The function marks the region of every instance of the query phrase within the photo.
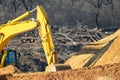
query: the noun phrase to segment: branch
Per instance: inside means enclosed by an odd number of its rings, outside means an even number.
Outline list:
[[[110,4],[113,10],[114,7],[113,6],[113,0],[107,0],[108,4]]]
[[[100,8],[102,6],[103,0],[98,0],[97,7]]]
[[[75,46],[77,43],[72,39],[65,34],[63,33],[53,33],[55,34],[62,35],[72,42]]]
[[[23,0],[22,1],[22,2],[26,10],[28,11],[28,8],[25,1]]]
[[[97,7],[97,6],[93,0],[88,0],[96,9]]]

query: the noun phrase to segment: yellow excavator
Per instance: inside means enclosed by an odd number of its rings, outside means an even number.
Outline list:
[[[15,52],[17,51],[13,50],[10,49],[8,50],[3,49],[8,42],[14,37],[21,33],[36,29],[38,29],[40,38],[41,38],[44,51],[47,61],[48,66],[46,67],[46,71],[50,71],[52,72],[62,70],[72,69],[71,68],[69,65],[62,64],[58,64],[58,53],[59,52],[55,51],[51,33],[50,29],[50,25],[48,19],[48,18],[42,6],[37,6],[37,7],[30,11],[28,11],[22,15],[12,20],[7,23],[0,26],[0,67],[4,67],[5,65],[12,64],[16,64],[17,60],[16,62]],[[32,19],[26,20],[22,20],[25,18],[35,11],[37,10],[36,19],[30,18]]]

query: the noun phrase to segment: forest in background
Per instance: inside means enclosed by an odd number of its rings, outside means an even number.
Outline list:
[[[8,22],[8,21],[13,19],[17,17],[23,13],[36,7],[36,5],[42,5],[45,9],[48,15],[50,22],[52,26],[60,26],[64,25],[71,26],[77,25],[79,22],[82,25],[86,25],[90,27],[91,28],[95,27],[100,28],[117,27],[119,28],[120,22],[120,8],[120,0],[0,0],[0,24],[2,24]],[[34,17],[34,19],[36,14],[32,14],[29,18]]]

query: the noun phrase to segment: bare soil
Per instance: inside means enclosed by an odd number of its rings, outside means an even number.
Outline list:
[[[49,72],[36,72],[32,73],[34,72],[24,73],[13,73],[0,76],[0,80],[119,80],[120,78],[120,63],[115,63],[117,64],[111,64],[102,66],[90,67],[86,67],[84,68],[71,70],[61,71],[51,73]]]

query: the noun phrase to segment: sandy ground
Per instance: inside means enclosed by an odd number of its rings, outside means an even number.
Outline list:
[[[37,72],[31,73],[33,72],[25,73],[14,73],[3,75],[0,76],[0,80],[119,80],[120,78],[120,63],[116,63],[116,64],[100,66],[92,67],[87,67],[79,69],[72,70],[60,71],[51,73],[49,72]]]

